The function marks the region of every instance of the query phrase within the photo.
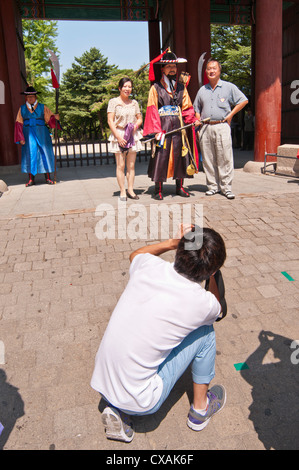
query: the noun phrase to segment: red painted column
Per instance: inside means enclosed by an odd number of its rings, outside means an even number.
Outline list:
[[[265,150],[268,153],[277,153],[277,148],[281,142],[281,109],[282,93],[281,89],[282,77],[282,0],[256,0],[256,70],[255,95],[256,99],[255,104],[255,144],[254,157],[255,161],[264,161]]]
[[[173,52],[179,57],[186,58],[187,53],[186,52],[185,23],[185,1],[179,0],[173,0],[172,4],[173,22]],[[186,70],[185,65],[184,68],[180,65],[180,70]]]
[[[10,85],[6,57],[6,51],[2,25],[3,15],[0,18],[0,78],[4,91],[4,100],[1,99],[0,110],[0,166],[4,166],[16,164],[18,163],[18,156],[17,147],[14,143],[14,118],[12,106]]]
[[[148,23],[148,27],[149,49],[149,59],[150,61],[154,59],[161,54],[160,28],[160,25],[158,20],[150,20]],[[156,65],[154,67],[156,81],[157,80],[161,79],[160,66]]]
[[[149,46],[149,60],[153,60],[156,57],[161,53],[160,30],[160,25],[158,20],[152,20],[148,22],[148,26]]]
[[[5,93],[5,97],[4,104],[0,104],[0,166],[14,165],[20,163],[20,154],[16,144],[14,144],[14,124],[18,108],[23,101],[20,94],[22,87],[17,42],[15,16],[14,4],[13,0],[7,0],[4,2],[0,2],[0,80],[4,83]]]
[[[190,74],[191,78],[188,89],[192,101],[194,100],[199,88],[198,77],[198,61],[201,55],[205,52],[205,60],[209,59],[211,50],[210,15],[211,17],[210,8],[210,0],[184,0],[185,8],[185,30],[186,52],[186,58],[188,59],[187,70]]]

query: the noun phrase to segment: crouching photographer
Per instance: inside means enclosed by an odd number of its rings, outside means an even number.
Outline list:
[[[193,387],[193,402],[188,413],[187,424],[194,431],[201,431],[213,416],[223,408],[226,400],[226,393],[223,385],[215,385],[210,388],[210,383],[215,375],[216,342],[213,324],[226,313],[226,305],[224,298],[224,287],[220,270],[226,258],[225,244],[221,236],[210,228],[202,228],[192,225],[182,225],[177,237],[137,249],[130,256],[130,279],[113,312],[97,353],[91,384],[92,388],[99,392],[106,403],[102,416],[107,438],[129,442],[134,438],[132,415],[151,415],[161,407],[175,384],[191,363]],[[175,249],[174,264],[163,260],[159,255]],[[217,281],[222,289],[222,299],[218,289]],[[222,312],[221,302],[224,307],[225,312]],[[201,285],[206,282],[205,288]]]

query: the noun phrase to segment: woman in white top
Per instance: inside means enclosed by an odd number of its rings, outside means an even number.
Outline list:
[[[108,151],[115,154],[116,162],[116,173],[117,179],[120,189],[120,199],[125,201],[128,197],[132,199],[140,199],[135,193],[133,188],[135,176],[135,170],[136,152],[142,150],[142,145],[140,141],[142,134],[139,128],[142,123],[142,115],[137,101],[130,99],[133,84],[131,79],[124,77],[119,81],[119,97],[111,99],[108,104],[108,123],[110,131]],[[127,192],[125,189],[125,166],[127,166],[127,172],[126,174],[128,186]]]

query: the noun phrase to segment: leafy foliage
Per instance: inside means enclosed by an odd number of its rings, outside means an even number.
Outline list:
[[[103,133],[107,134],[108,130],[107,119],[107,107],[110,99],[119,95],[119,91],[118,86],[119,82],[123,77],[127,77],[131,79],[133,83],[132,99],[137,99],[144,119],[146,109],[150,84],[148,80],[148,74],[146,70],[144,70],[137,76],[135,72],[131,69],[123,69],[121,70],[116,70],[114,74],[109,77],[103,84],[103,93],[99,95],[99,100],[91,105],[90,111],[97,114],[102,125]]]
[[[60,91],[60,114],[64,129],[70,135],[75,134],[83,136],[101,132],[101,127],[99,117],[91,113],[91,106],[102,96],[106,94],[106,83],[109,78],[117,70],[116,66],[108,64],[108,59],[103,56],[98,49],[93,47],[79,58],[75,57],[75,61],[72,65],[63,75]]]
[[[237,26],[215,25],[211,25],[211,48],[212,56],[222,64],[222,78],[235,84],[249,97],[251,93],[251,28],[248,26]]]
[[[50,72],[51,66],[49,59],[48,49],[52,50],[55,54],[59,52],[55,44],[55,40],[58,35],[57,30],[57,21],[35,20],[22,20],[23,38],[25,49],[25,57],[27,80],[29,86],[34,86],[36,90],[40,92],[39,99],[44,102],[49,94],[49,90],[48,89],[51,84]]]

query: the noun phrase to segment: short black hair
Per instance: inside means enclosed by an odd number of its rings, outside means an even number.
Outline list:
[[[124,78],[120,79],[118,86],[119,89],[121,89],[128,81],[131,82],[132,87],[133,85],[132,79],[131,79],[128,77],[122,77]]]
[[[195,225],[191,232],[189,232],[182,237],[178,245],[175,258],[174,267],[175,271],[190,280],[194,282],[200,283],[208,279],[224,264],[226,257],[226,250],[224,241],[220,234],[214,230],[209,228],[200,228]],[[192,236],[192,232],[194,232],[194,236]]]
[[[207,62],[206,67],[207,69],[207,67],[210,62],[216,62],[218,64],[220,71],[222,70],[222,66],[220,62],[216,59],[212,57],[210,58],[209,58]]]

